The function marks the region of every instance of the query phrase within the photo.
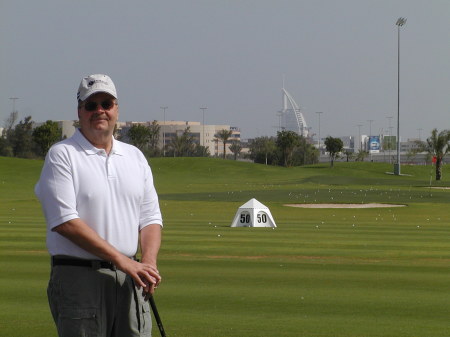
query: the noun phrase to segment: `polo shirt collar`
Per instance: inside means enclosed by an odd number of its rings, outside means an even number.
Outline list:
[[[81,147],[88,155],[93,155],[97,154],[102,153],[105,151],[102,149],[97,148],[89,142],[81,132],[80,129],[76,129],[76,131],[73,136],[73,138]],[[112,137],[112,148],[110,154],[113,155],[111,154],[123,155],[122,147],[120,143]]]

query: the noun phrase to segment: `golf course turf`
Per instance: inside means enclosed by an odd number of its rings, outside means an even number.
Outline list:
[[[442,182],[430,181],[432,166],[402,166],[402,176],[391,175],[393,165],[367,162],[335,163],[334,169],[325,164],[292,168],[286,168],[209,158],[150,158],[165,224],[158,266],[163,276],[163,282],[154,296],[168,337],[263,337],[267,336],[348,337],[427,337],[450,337],[450,190],[433,187],[450,187],[450,170],[444,166]],[[54,337],[56,333],[47,304],[46,289],[50,268],[45,243],[45,222],[33,189],[44,161],[0,157],[0,267],[3,272],[0,278],[0,337]],[[238,207],[254,197],[269,208],[278,228],[230,228]],[[377,203],[407,205],[403,207],[361,208],[309,208],[287,207],[286,204],[351,204]],[[152,336],[160,335],[155,324]]]

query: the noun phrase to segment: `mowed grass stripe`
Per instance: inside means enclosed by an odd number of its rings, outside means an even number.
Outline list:
[[[245,337],[278,336],[368,337],[395,336],[449,336],[450,259],[449,226],[450,220],[450,191],[429,189],[431,167],[402,166],[402,172],[410,176],[395,177],[384,172],[393,170],[390,165],[373,163],[339,163],[331,170],[327,164],[291,169],[206,158],[157,158],[150,159],[165,221],[159,267],[165,282],[158,288],[157,303],[169,336]],[[45,223],[33,190],[43,162],[0,157],[0,268],[6,272],[0,280],[0,332],[6,336],[56,336],[46,300],[46,289],[50,268],[45,246]],[[238,207],[253,197],[269,207],[279,228],[229,228]],[[404,208],[372,209],[305,209],[285,207],[284,203],[354,203],[377,202],[407,204]],[[450,172],[446,165],[442,182],[432,182],[433,188],[450,186],[445,179]]]

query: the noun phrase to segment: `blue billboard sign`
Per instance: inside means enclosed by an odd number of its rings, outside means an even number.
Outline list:
[[[369,143],[368,145],[370,154],[371,153],[379,153],[380,151],[381,145],[379,136],[370,136],[369,139]]]

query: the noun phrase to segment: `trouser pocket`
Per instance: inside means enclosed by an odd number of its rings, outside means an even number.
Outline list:
[[[141,326],[142,324],[141,332],[141,336],[144,337],[151,336],[152,324],[150,309],[148,301],[142,304],[142,311]]]
[[[145,301],[144,297],[142,293],[142,289],[134,288],[137,310],[140,337],[151,337],[152,323],[150,308],[149,302]]]
[[[96,271],[89,268],[79,267],[60,267],[53,268],[48,288],[48,297],[51,311],[57,327],[59,337],[99,337],[103,331],[102,317],[99,304],[102,296],[102,290],[100,286],[100,280],[101,276]]]
[[[70,337],[74,336],[91,337],[97,337],[99,333],[99,321],[98,310],[94,308],[74,308],[64,307],[60,309],[58,317],[58,331],[59,337]]]

